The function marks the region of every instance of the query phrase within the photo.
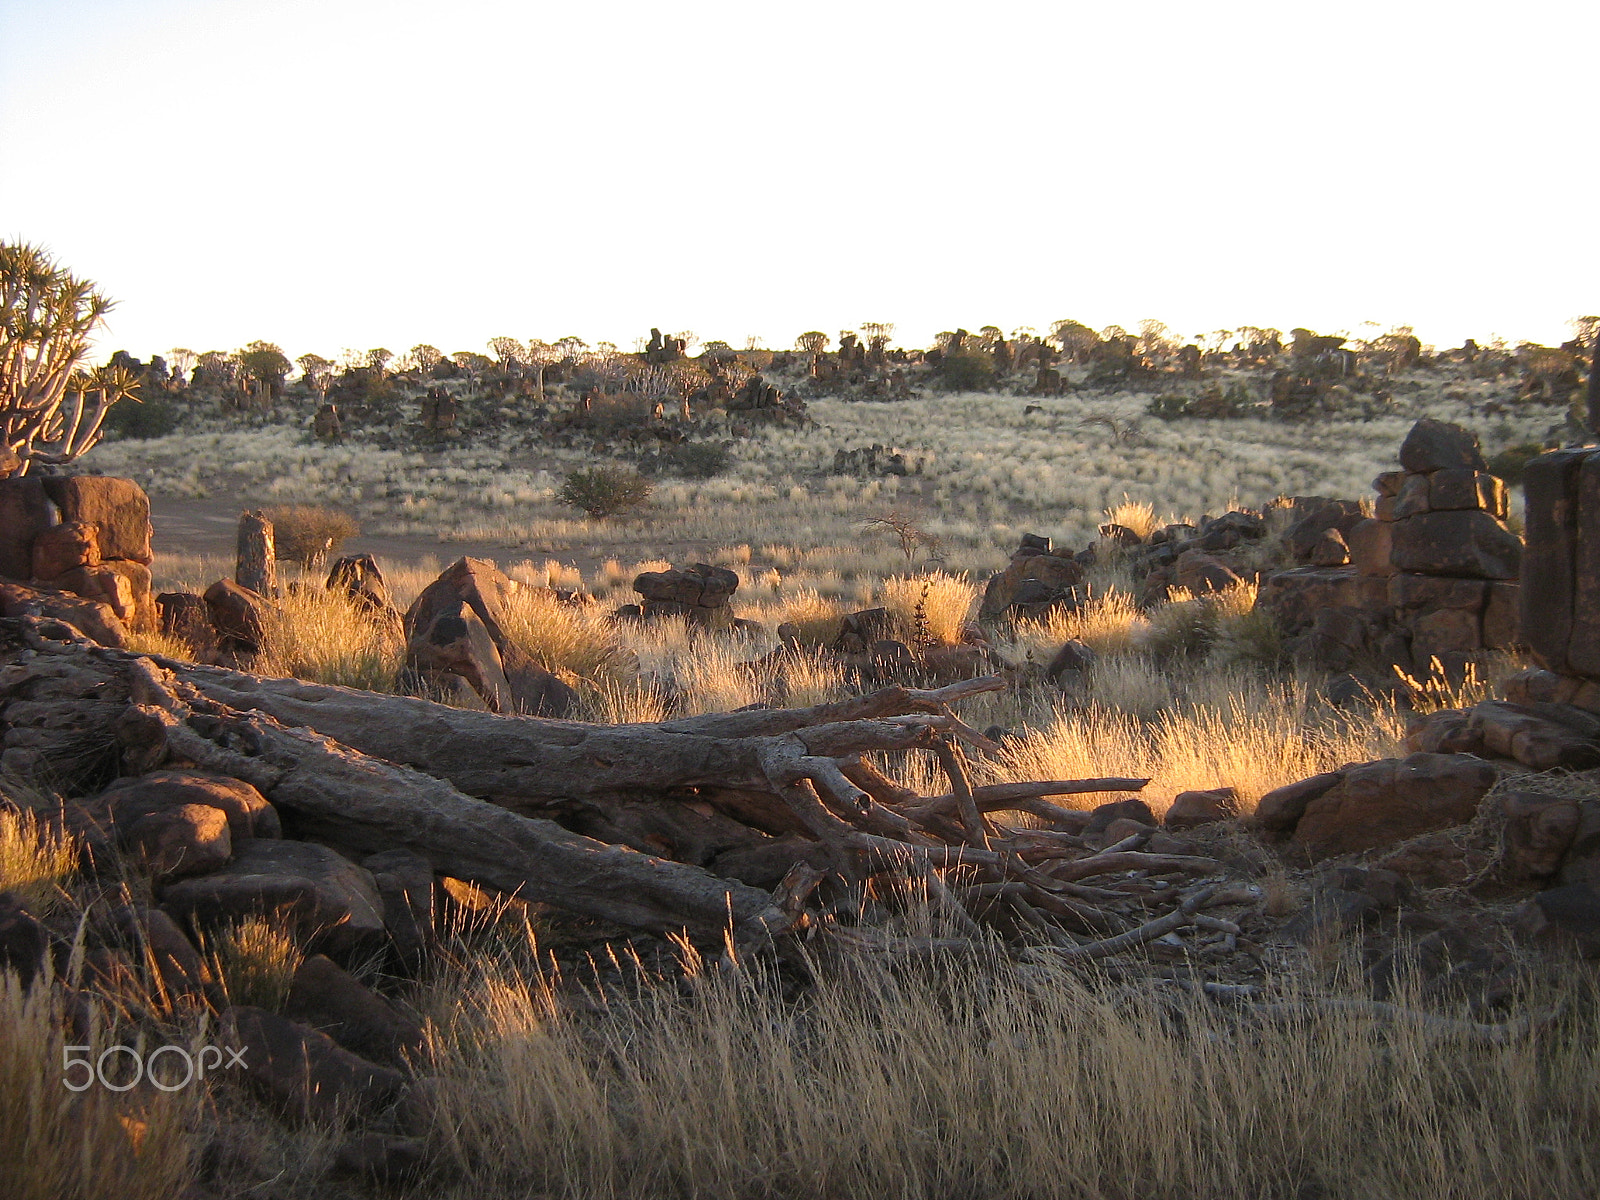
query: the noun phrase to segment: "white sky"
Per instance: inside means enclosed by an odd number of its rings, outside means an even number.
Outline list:
[[[653,325],[742,345],[749,334],[786,347],[800,331],[895,321],[901,344],[925,345],[939,329],[1166,320],[1181,335],[1251,324],[1361,333],[1363,321],[1413,324],[1426,342],[1455,343],[1466,336],[1562,341],[1568,318],[1600,309],[1594,199],[1600,180],[1594,58],[1600,51],[1600,5],[1560,2],[1230,0],[1126,3],[855,0],[522,3],[467,0],[0,0],[0,237],[41,242],[119,301],[97,352],[232,349],[258,337],[332,357],[343,347],[478,349],[493,335],[614,341],[627,349]]]

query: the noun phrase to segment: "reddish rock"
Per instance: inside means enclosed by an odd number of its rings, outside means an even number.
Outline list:
[[[1519,582],[1496,581],[1489,583],[1482,623],[1482,637],[1485,648],[1495,650],[1512,649],[1523,645],[1519,617],[1521,586]]]
[[[179,637],[195,647],[202,647],[212,639],[213,632],[209,619],[209,610],[202,596],[194,593],[174,592],[158,594],[155,599],[162,632]]]
[[[1182,830],[1230,819],[1238,815],[1239,802],[1235,788],[1224,787],[1216,789],[1184,792],[1175,797],[1164,818],[1164,826],[1170,830]]]
[[[1390,576],[1387,588],[1388,603],[1393,607],[1404,610],[1423,609],[1453,609],[1477,613],[1482,612],[1491,583],[1480,579],[1458,578],[1410,573],[1397,573]]]
[[[245,1077],[251,1085],[290,1119],[328,1123],[356,1120],[390,1102],[401,1090],[406,1080],[400,1072],[374,1064],[337,1045],[331,1038],[286,1018],[258,1008],[237,1005],[225,1014],[224,1027],[225,1046],[243,1053]]]
[[[1518,933],[1529,941],[1562,949],[1573,949],[1586,958],[1600,958],[1600,893],[1583,884],[1571,884],[1541,892],[1517,911],[1516,922]]]
[[[1464,468],[1480,471],[1486,468],[1476,435],[1461,426],[1424,417],[1415,424],[1404,439],[1399,454],[1401,465],[1407,472],[1430,472],[1453,468]]]
[[[161,770],[119,780],[101,794],[119,826],[129,826],[145,815],[181,805],[196,804],[218,809],[226,815],[232,840],[237,844],[254,837],[275,838],[281,837],[281,824],[276,809],[249,783],[227,776],[191,770]]]
[[[1548,878],[1555,875],[1577,834],[1581,811],[1576,800],[1529,791],[1516,791],[1499,796],[1498,803],[1505,820],[1502,830],[1503,859],[1507,874],[1514,879]]]
[[[59,513],[50,500],[39,477],[30,476],[19,478],[0,478],[0,577],[21,581],[33,577],[32,544],[37,537],[59,521]]]
[[[1036,604],[1040,601],[1026,597],[1057,597],[1081,585],[1084,568],[1071,557],[1050,553],[1048,539],[1037,538],[1031,543],[1027,534],[1004,570],[989,578],[978,615],[982,621],[997,618],[1019,603]]]
[[[1392,563],[1400,571],[1473,578],[1514,580],[1518,577],[1523,542],[1489,513],[1478,511],[1430,512],[1394,522]]]
[[[1230,566],[1219,559],[1200,550],[1189,550],[1179,555],[1174,565],[1177,584],[1194,595],[1223,591],[1241,583],[1242,579]]]
[[[154,968],[156,981],[168,1000],[202,1001],[207,998],[209,977],[197,949],[169,914],[161,909],[135,906],[121,906],[110,911],[104,919],[106,931],[139,960]]]
[[[425,1037],[420,1025],[320,953],[306,957],[296,971],[283,1013],[329,1035],[340,1045],[372,1061],[404,1067],[406,1056],[420,1051]]]
[[[1285,836],[1292,833],[1310,803],[1336,786],[1342,780],[1342,772],[1328,772],[1295,782],[1270,791],[1261,797],[1251,817],[1252,824],[1265,835]]]
[[[1349,547],[1351,560],[1361,576],[1390,576],[1394,570],[1391,562],[1392,546],[1392,527],[1390,523],[1368,518],[1356,525],[1346,537]]]
[[[1488,472],[1463,468],[1438,470],[1430,479],[1430,502],[1432,510],[1482,509],[1500,520],[1507,516],[1507,500],[1504,482]]]
[[[1578,449],[1544,454],[1527,463],[1524,476],[1526,551],[1524,556],[1519,597],[1521,634],[1537,664],[1553,672],[1569,672],[1568,650],[1573,631],[1579,525],[1578,516],[1578,474],[1591,452]]]
[[[218,637],[231,648],[248,653],[259,652],[265,643],[266,632],[270,625],[272,606],[264,597],[225,578],[212,584],[204,594],[211,624]]]
[[[1471,724],[1491,753],[1509,757],[1537,771],[1561,768],[1580,770],[1600,764],[1600,742],[1527,706],[1497,701],[1482,701],[1472,709]]]
[[[138,614],[136,599],[130,579],[107,564],[98,564],[91,566],[78,566],[66,572],[55,581],[57,586],[80,596],[106,604],[126,627],[134,628]]]
[[[1311,627],[1319,610],[1354,606],[1359,598],[1358,577],[1353,567],[1325,568],[1303,567],[1274,573],[1265,579],[1258,594],[1257,608],[1270,614],[1284,636],[1291,636]]]
[[[1406,748],[1413,752],[1452,754],[1480,754],[1484,749],[1482,733],[1472,727],[1470,710],[1445,709],[1414,718],[1408,722],[1405,741]]]
[[[97,526],[100,554],[107,559],[127,559],[149,565],[153,560],[148,496],[131,480],[101,476],[79,475],[43,478],[46,491],[60,510],[64,521],[81,521]]]
[[[59,590],[27,587],[19,584],[0,583],[0,616],[13,617],[28,615],[54,618],[73,626],[79,633],[103,646],[121,649],[127,646],[127,629],[108,605]]]
[[[133,850],[159,880],[205,874],[226,864],[232,853],[227,816],[221,810],[198,804],[181,804],[145,815],[123,830],[123,843]]]
[[[238,849],[233,861],[218,872],[169,884],[163,891],[163,903],[169,909],[203,925],[237,922],[254,915],[269,915],[288,921],[301,937],[335,955],[381,947],[385,934],[381,905],[371,875],[325,847],[311,843],[282,840],[252,839]]]
[[[55,581],[75,568],[96,565],[101,558],[97,529],[94,525],[79,521],[70,521],[41,530],[35,537],[32,544],[32,577],[42,581]]]
[[[1341,781],[1308,804],[1294,829],[1293,840],[1315,856],[1323,857],[1375,849],[1428,832],[1465,823],[1476,814],[1478,804],[1498,777],[1498,770],[1488,763],[1464,756],[1417,753],[1406,758],[1384,760],[1343,768]]]

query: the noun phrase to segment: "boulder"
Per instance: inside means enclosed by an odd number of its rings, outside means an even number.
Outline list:
[[[158,984],[168,1000],[204,1001],[213,989],[199,952],[170,915],[161,909],[130,905],[120,905],[110,910],[103,919],[106,934],[130,951],[136,958],[152,967]]]
[[[232,841],[237,844],[254,837],[275,838],[281,837],[281,825],[277,811],[253,785],[232,777],[192,770],[161,770],[119,780],[101,794],[118,826],[130,826],[146,815],[185,805],[205,805],[225,813]]]
[[[1392,523],[1369,518],[1358,523],[1344,536],[1349,548],[1350,558],[1359,575],[1375,577],[1388,576],[1393,573],[1392,559]]]
[[[1164,817],[1164,826],[1170,830],[1182,830],[1230,819],[1238,815],[1239,803],[1237,792],[1231,786],[1216,789],[1187,791],[1176,796]]]
[[[1513,880],[1542,879],[1554,876],[1576,836],[1580,820],[1580,810],[1577,800],[1530,791],[1514,791],[1500,796],[1497,803],[1504,818],[1502,830],[1502,858],[1506,874]]]
[[[42,581],[55,581],[75,568],[97,565],[101,559],[97,526],[80,521],[69,521],[42,529],[35,537],[32,546],[32,577]]]
[[[980,620],[993,620],[1019,604],[1035,606],[1067,593],[1082,584],[1083,567],[1070,556],[1058,555],[1040,545],[1048,546],[1048,539],[1041,539],[1034,535],[1026,535],[1006,567],[988,580],[979,612]],[[1030,583],[1025,596],[1020,594]]]
[[[187,592],[171,592],[158,594],[155,599],[162,632],[178,637],[194,646],[202,646],[211,639],[213,632],[210,624],[208,607],[201,595]]]
[[[408,664],[424,671],[452,674],[466,680],[491,711],[501,713],[515,712],[516,704],[499,652],[488,629],[472,606],[458,596],[449,599],[437,598],[428,608],[428,623],[414,626],[407,644]]]
[[[1471,710],[1443,709],[1410,719],[1407,724],[1405,746],[1409,751],[1446,754],[1481,754],[1484,748],[1482,732],[1471,725]]]
[[[36,538],[60,520],[59,511],[50,500],[39,477],[31,476],[19,478],[0,477],[0,577],[20,581],[33,577],[32,547]]]
[[[1177,585],[1196,596],[1225,590],[1241,583],[1242,579],[1227,563],[1199,549],[1185,550],[1175,561],[1175,576]]]
[[[14,892],[0,892],[0,970],[15,971],[23,988],[28,988],[43,968],[51,943],[50,931]]]
[[[703,563],[696,563],[687,568],[675,568],[658,572],[644,572],[635,578],[632,588],[642,596],[641,610],[644,617],[680,615],[699,628],[726,629],[733,621],[728,605],[739,584],[738,575],[733,571]]]
[[[398,1071],[374,1064],[339,1046],[332,1038],[277,1014],[249,1006],[237,1006],[224,1013],[223,1027],[226,1047],[243,1053],[245,1078],[261,1094],[290,1119],[325,1124],[355,1120],[389,1103],[399,1094],[406,1078]]]
[[[1506,518],[1508,510],[1506,489],[1503,480],[1485,471],[1462,468],[1451,468],[1437,471],[1431,476],[1429,493],[1430,507],[1433,511],[1479,509],[1502,521]]]
[[[215,873],[170,884],[163,891],[164,907],[202,926],[238,922],[254,915],[268,915],[288,921],[301,937],[335,955],[381,946],[385,933],[381,902],[370,874],[325,847],[311,843],[284,840],[252,839],[239,848],[233,861]]]
[[[1536,770],[1548,770],[1562,768],[1579,770],[1600,765],[1600,741],[1546,716],[1530,706],[1500,701],[1483,701],[1473,707],[1470,722],[1489,752],[1513,759]]]
[[[1542,455],[1528,462],[1524,475],[1526,549],[1522,565],[1519,624],[1534,661],[1551,672],[1578,673],[1568,658],[1575,629],[1575,606],[1579,590],[1577,577],[1580,535],[1580,475],[1600,470],[1600,456],[1584,450],[1564,450]],[[1587,646],[1600,622],[1600,613],[1591,602],[1600,600],[1593,587],[1584,587],[1586,606],[1579,640]],[[1590,515],[1590,534],[1600,532],[1600,511]],[[1596,654],[1586,649],[1578,656],[1587,661]]]
[[[418,970],[435,945],[435,883],[431,864],[419,855],[404,849],[376,854],[363,860],[362,866],[372,874],[374,885],[381,900],[385,927],[396,955],[403,966],[410,970]]]
[[[1513,580],[1518,578],[1523,542],[1492,515],[1481,511],[1449,511],[1427,513],[1396,522],[1392,531],[1392,563],[1398,570],[1427,574],[1462,576],[1471,578]]]
[[[1046,677],[1058,684],[1070,678],[1080,678],[1092,668],[1098,659],[1096,653],[1082,641],[1072,639],[1065,642],[1052,658],[1045,671]]]
[[[396,621],[401,620],[395,609],[383,575],[374,556],[369,553],[338,558],[330,569],[326,583],[326,590],[344,593],[364,609],[387,620],[391,613]]]
[[[49,617],[65,622],[89,639],[103,646],[120,649],[127,647],[127,628],[109,606],[101,602],[54,589],[34,588],[18,584],[0,583],[0,616],[15,617],[26,615]]]
[[[1325,545],[1325,536],[1330,530],[1339,534],[1339,544],[1344,544],[1355,527],[1366,519],[1359,502],[1351,500],[1322,500],[1306,505],[1306,511],[1295,520],[1284,535],[1291,554],[1300,562],[1312,562],[1319,546]],[[1300,513],[1300,505],[1296,503],[1296,512]]]
[[[1523,644],[1519,615],[1521,587],[1520,582],[1504,581],[1493,581],[1488,584],[1488,590],[1482,618],[1482,636],[1485,649],[1515,649]]]
[[[372,1061],[404,1067],[407,1055],[419,1052],[425,1038],[422,1027],[325,956],[318,954],[306,957],[295,972],[283,1013],[332,1037],[338,1044]]]
[[[339,1174],[357,1177],[385,1188],[398,1188],[416,1180],[424,1172],[437,1166],[437,1157],[431,1154],[426,1138],[369,1132],[358,1134],[339,1146],[334,1162],[334,1168]]]
[[[1557,947],[1574,949],[1585,958],[1600,958],[1600,893],[1585,884],[1569,884],[1539,893],[1519,909],[1516,916],[1516,926],[1520,935],[1536,943]]]
[[[122,831],[122,842],[135,852],[158,880],[205,874],[226,864],[232,853],[227,815],[218,809],[198,804],[182,804],[164,808],[141,817]]]
[[[265,644],[266,632],[271,622],[272,605],[266,598],[225,578],[212,584],[204,594],[210,622],[217,636],[226,648],[249,654],[258,653]]]
[[[1250,822],[1270,840],[1275,837],[1285,837],[1292,833],[1310,803],[1336,786],[1342,779],[1342,772],[1329,772],[1307,778],[1272,790],[1260,797]]]
[[[1452,468],[1465,468],[1479,472],[1487,468],[1476,435],[1461,426],[1428,418],[1418,421],[1408,433],[1401,446],[1399,456],[1402,467],[1409,472],[1432,472]]]
[[[108,559],[126,559],[148,565],[153,561],[148,496],[132,480],[101,476],[79,475],[42,478],[46,491],[61,513],[63,522],[83,522],[97,526],[100,555]]]
[[[1135,796],[1121,800],[1104,803],[1092,809],[1090,819],[1082,831],[1082,836],[1089,837],[1104,834],[1113,822],[1120,819],[1127,819],[1148,827],[1156,827],[1159,823],[1153,811],[1145,801]]]
[[[1471,821],[1481,800],[1500,774],[1491,764],[1463,756],[1417,753],[1403,759],[1389,759],[1342,768],[1340,781],[1307,804],[1291,838],[1317,858],[1376,849],[1422,834]]]
[[[56,586],[88,599],[106,604],[126,627],[135,628],[139,614],[132,581],[107,563],[72,568],[54,580]],[[129,564],[144,570],[140,564]]]
[[[1284,636],[1291,636],[1312,627],[1317,611],[1330,608],[1355,606],[1359,598],[1358,577],[1354,568],[1346,567],[1330,568],[1302,567],[1274,573],[1263,581],[1256,602],[1256,608],[1269,614]]]
[[[840,630],[831,647],[837,652],[859,654],[866,653],[875,642],[891,638],[895,630],[894,618],[887,608],[878,607],[847,614],[842,620]]]
[[[1582,883],[1600,892],[1600,799],[1586,798],[1578,801],[1579,819],[1572,839],[1563,857],[1558,874],[1559,881],[1565,884]]]

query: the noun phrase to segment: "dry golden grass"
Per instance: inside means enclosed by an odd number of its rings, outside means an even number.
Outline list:
[[[1387,1200],[1587,1198],[1600,1186],[1600,1093],[1591,1085],[1600,1061],[1593,980],[1568,980],[1570,1019],[1543,1035],[1494,1046],[1465,1045],[1414,1022],[1379,1023],[1362,1014],[1306,1008],[1283,1020],[1256,1023],[1194,993],[1113,987],[1044,960],[1020,967],[1002,957],[893,964],[854,953],[817,963],[815,985],[801,1004],[785,1003],[759,969],[725,974],[688,955],[689,991],[650,983],[609,993],[602,1017],[577,1017],[541,977],[529,978],[514,960],[532,959],[533,947],[478,970],[435,1047],[447,1066],[438,1138],[469,1176],[457,1195],[774,1197],[931,1196],[1006,1198],[1383,1197]]]
[[[1319,710],[1303,683],[1266,684],[1237,673],[1208,672],[1190,681],[1188,694],[1174,688],[1174,677],[1159,672],[1145,659],[1113,659],[1093,670],[1095,700],[1080,708],[1061,706],[1029,736],[1008,743],[998,760],[1000,777],[1017,780],[1128,776],[1151,778],[1143,796],[1159,815],[1180,791],[1231,786],[1237,790],[1244,811],[1251,811],[1265,791],[1344,765],[1399,754],[1404,724],[1389,710],[1380,710],[1370,720],[1354,721]]]
[[[77,850],[71,839],[40,825],[34,813],[0,808],[0,892],[10,892],[38,915],[56,907],[63,895],[64,884],[76,869]]]
[[[203,1106],[203,1088],[187,1088],[168,1093],[144,1086],[123,1094],[94,1085],[79,1093],[64,1087],[64,1080],[80,1081],[83,1068],[63,1071],[65,1046],[79,1039],[66,1037],[53,989],[38,984],[24,993],[14,972],[0,970],[0,1193],[10,1200],[174,1200],[192,1180],[201,1147],[195,1132]],[[97,1028],[87,1040],[87,1049],[73,1049],[70,1057],[98,1062],[102,1053],[119,1040],[110,1029]],[[192,1047],[191,1033],[161,1039]],[[127,1061],[125,1055],[112,1055],[107,1070]],[[148,1051],[158,1043],[139,1043]]]
[[[521,587],[504,598],[503,623],[507,636],[539,665],[571,681],[627,680],[632,672],[631,657],[624,653],[607,619],[610,610],[601,604],[566,605],[547,593]]]
[[[287,589],[272,611],[263,653],[255,668],[258,674],[288,676],[324,683],[381,692],[394,692],[404,660],[404,644],[397,627],[373,619],[358,605],[342,593],[330,592],[309,581],[303,587]]]
[[[286,999],[303,954],[291,933],[282,925],[261,917],[253,917],[220,931],[205,946],[213,974],[221,983],[230,1003],[252,1005],[278,1012]]]
[[[893,614],[908,637],[914,636],[918,627],[917,613],[921,613],[923,629],[935,644],[948,646],[960,643],[964,629],[975,608],[979,593],[977,588],[966,579],[938,572],[914,576],[893,576],[883,581],[879,589],[879,601]]]

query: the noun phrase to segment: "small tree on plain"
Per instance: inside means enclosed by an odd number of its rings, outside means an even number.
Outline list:
[[[636,472],[616,467],[603,466],[577,470],[568,474],[556,496],[561,503],[580,509],[591,517],[600,519],[632,511],[646,502],[652,491],[652,484]]]

